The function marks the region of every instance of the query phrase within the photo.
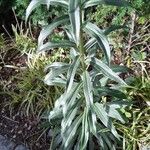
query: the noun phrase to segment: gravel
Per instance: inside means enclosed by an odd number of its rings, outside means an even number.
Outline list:
[[[28,148],[23,145],[19,145],[7,138],[1,135],[0,136],[0,150],[30,150]]]

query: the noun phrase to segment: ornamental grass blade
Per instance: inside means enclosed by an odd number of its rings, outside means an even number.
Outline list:
[[[85,30],[90,36],[95,38],[100,48],[102,48],[103,52],[104,50],[105,57],[107,61],[108,64],[110,64],[110,58],[111,52],[109,44],[107,39],[102,30],[99,29],[96,25],[89,22],[87,24],[86,22],[85,29]]]
[[[59,47],[66,48],[70,47],[69,48],[71,47],[75,47],[76,46],[75,43],[71,42],[72,41],[63,40],[62,41],[56,42],[47,42],[47,43],[42,45],[39,47],[38,48],[38,52],[40,52],[53,49],[54,48],[61,48]]]
[[[93,98],[92,85],[89,73],[86,71],[83,73],[83,88],[84,94],[86,101],[86,106],[89,108],[93,103]]]
[[[129,3],[127,1],[123,0],[89,0],[85,2],[83,6],[85,8],[86,8],[98,5],[103,4],[117,6],[121,7],[125,7],[129,6]]]
[[[106,76],[111,79],[117,82],[118,83],[125,85],[127,84],[116,74],[116,73],[111,70],[113,69],[111,69],[104,63],[96,58],[92,57],[94,58],[90,58],[86,60],[89,61],[90,61],[91,65],[97,70],[101,72]]]
[[[80,22],[81,24],[80,17],[80,10],[81,12],[80,7],[80,0],[69,0],[69,14],[72,27],[73,32],[75,36],[74,39],[76,39],[76,42],[77,46],[79,45],[80,33],[80,25],[81,27]]]
[[[80,59],[79,56],[76,56],[73,61],[72,64],[71,63],[67,74],[67,81],[66,90],[68,93],[71,89],[73,85],[74,79],[76,73],[80,63]]]
[[[47,26],[42,29],[38,38],[38,47],[41,47],[39,46],[43,45],[44,40],[52,33],[54,29],[60,25],[61,25],[69,21],[68,15],[67,15],[60,17],[54,20],[51,24]]]

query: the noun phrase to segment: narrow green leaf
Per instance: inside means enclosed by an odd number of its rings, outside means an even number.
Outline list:
[[[94,136],[97,132],[97,130],[96,126],[97,122],[96,115],[92,109],[92,107],[89,111],[88,119],[90,132],[93,133]]]
[[[84,46],[85,50],[88,52],[97,42],[95,38],[91,38]]]
[[[52,85],[65,86],[66,84],[66,79],[61,77],[60,75],[62,75],[65,71],[66,73],[69,67],[69,64],[59,62],[55,62],[51,64],[46,67],[45,70],[46,72],[49,68],[50,70],[50,71],[45,77],[44,81],[47,85],[51,85],[52,87]],[[59,82],[60,80],[60,84]]]
[[[68,1],[64,0],[47,0],[47,7],[49,10],[49,6],[52,5],[59,5],[67,8],[69,4],[68,5]]]
[[[55,119],[62,118],[63,117],[62,113],[62,109],[60,108],[55,108],[50,112],[49,117],[49,121],[53,120],[51,119]]]
[[[74,138],[75,136],[78,132],[77,133],[78,128],[82,121],[82,116],[83,118],[82,114],[76,118],[66,132],[62,134],[63,140],[63,142],[65,146],[65,149]]]
[[[102,88],[97,88],[98,93],[102,96],[104,96],[108,95],[114,97],[116,97],[122,99],[126,99],[127,98],[125,94],[122,92],[118,90],[107,88],[109,87],[100,87]]]
[[[62,133],[64,133],[72,123],[72,122],[74,119],[77,113],[78,107],[73,108],[75,109],[71,109],[71,111],[67,113],[67,114],[63,119],[61,123],[61,129]]]
[[[61,71],[69,69],[70,64],[65,63],[61,62],[55,62],[51,64],[46,66],[44,70],[47,71],[49,69],[58,69],[60,70],[58,71],[63,70]]]
[[[111,68],[114,72],[127,73],[130,71],[131,71],[131,69],[125,66],[121,66],[120,64],[120,66],[116,65],[112,65],[114,66],[111,66]]]
[[[54,86],[65,87],[66,83],[66,80],[60,77],[56,77],[54,78],[45,78],[44,80],[45,84],[49,85],[50,86]]]
[[[110,130],[115,137],[119,139],[119,136],[115,128],[112,123],[111,119],[106,112],[102,104],[96,103],[93,105],[93,110],[96,114],[97,116],[104,125],[109,129],[110,129]]]
[[[113,25],[111,26],[103,32],[105,33],[103,34],[107,35],[116,30],[128,28],[127,26],[123,25]]]
[[[111,107],[111,104],[110,106],[106,106],[105,109],[106,113],[107,111],[108,116],[120,121],[123,123],[125,123],[125,122],[121,115],[118,111],[119,110],[114,109],[116,108]]]
[[[26,22],[27,20],[28,19],[30,14],[31,14],[33,10],[42,4],[46,4],[47,2],[47,0],[32,0],[28,6],[26,10]]]
[[[103,4],[117,6],[124,7],[129,6],[129,3],[127,1],[123,0],[89,0],[85,2],[83,6],[85,8],[86,8],[98,5]]]
[[[103,50],[108,64],[110,64],[110,47],[107,39],[102,30],[99,29],[96,25],[89,22],[87,23],[86,24],[84,29],[88,34],[96,39],[99,46]]]
[[[85,108],[84,111],[82,121],[82,130],[80,144],[80,150],[85,150],[86,149],[89,138],[89,131],[88,116],[88,108]]]
[[[43,45],[44,40],[52,33],[54,29],[60,25],[61,25],[69,21],[68,15],[67,15],[60,17],[54,20],[51,24],[47,26],[42,29],[38,38],[38,47],[41,47],[39,46]]]
[[[50,3],[50,5],[59,5],[64,7],[68,7],[68,2],[64,0],[56,0],[58,1],[54,0],[47,0],[49,1],[45,0],[32,0],[28,6],[27,10],[26,11],[26,22],[29,16],[35,8],[36,8],[42,4],[46,4],[45,5],[47,4],[48,8]]]
[[[78,47],[79,44],[80,32],[80,25],[81,27],[80,22],[80,0],[69,0],[69,14],[72,27],[73,32],[75,36],[74,39],[76,39],[76,43]]]
[[[61,48],[75,47],[76,46],[75,43],[74,43],[70,41],[65,40],[63,41],[64,40],[57,42],[47,42],[47,43],[42,45],[39,47],[38,48],[39,53],[40,52],[53,49],[54,48],[58,48],[63,47]]]
[[[93,104],[93,98],[92,85],[89,73],[86,71],[83,73],[83,87],[84,95],[86,100],[86,104],[88,108],[89,107]]]
[[[67,81],[66,90],[68,93],[71,89],[74,81],[74,78],[80,63],[80,59],[79,56],[76,56],[73,61],[72,64],[71,63],[67,74]]]
[[[74,85],[70,91],[68,92],[70,93],[66,92],[65,95],[62,100],[63,100],[64,103],[63,108],[63,112],[64,118],[66,116],[69,109],[71,109],[71,108],[75,103],[76,98],[77,100],[79,90],[80,90],[82,84],[81,83],[75,84]]]
[[[96,69],[101,72],[106,76],[115,81],[121,84],[126,85],[126,84],[116,73],[111,70],[113,69],[111,69],[105,64],[101,61],[96,58],[92,57],[94,58],[90,58],[86,60],[89,61],[90,61],[92,66],[96,68],[94,69]]]
[[[98,103],[95,103],[93,106],[93,110],[96,114],[98,117],[99,119],[100,117],[100,121],[107,127],[109,127],[109,122],[110,124],[109,119],[109,118],[104,108],[103,109],[103,105]]]

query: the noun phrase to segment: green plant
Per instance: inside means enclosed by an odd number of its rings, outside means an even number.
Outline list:
[[[54,108],[50,113],[49,118],[52,125],[51,127],[53,131],[53,136],[51,144],[51,149],[78,149],[82,150],[87,148],[87,146],[91,149],[116,149],[117,145],[117,140],[120,138],[113,124],[113,119],[125,122],[119,110],[127,104],[122,100],[126,98],[120,90],[122,86],[126,86],[126,83],[117,75],[122,69],[118,67],[111,67],[110,63],[111,57],[110,53],[111,53],[108,41],[106,36],[112,31],[112,28],[104,31],[100,29],[94,24],[86,20],[85,19],[85,9],[100,4],[108,4],[118,6],[128,6],[127,2],[121,0],[116,2],[115,0],[105,1],[107,0],[62,0],[58,1],[54,0],[33,0],[29,5],[26,12],[26,17],[28,18],[32,11],[41,4],[46,4],[49,9],[49,5],[59,5],[65,8],[66,14],[53,21],[50,25],[44,27],[39,36],[38,41],[38,51],[41,52],[59,47],[70,48],[70,56],[71,60],[69,63],[59,62],[55,62],[47,66],[46,68],[49,72],[44,79],[45,83],[51,86],[59,86],[65,88],[65,92],[56,100]],[[62,28],[67,35],[66,39],[56,41],[44,42],[47,37],[52,34],[53,30],[59,26]],[[99,49],[104,52],[100,60],[96,54]]]
[[[62,91],[63,91],[63,88],[59,88],[54,86],[50,87],[45,85],[42,80],[41,78],[43,78],[44,74],[43,70],[45,65],[49,65],[48,64],[58,60],[66,59],[67,61],[67,56],[63,59],[62,50],[58,48],[58,53],[51,53],[51,55],[39,54],[37,54],[33,51],[27,54],[26,67],[17,74],[16,75],[12,77],[11,81],[14,85],[14,87],[5,91],[11,98],[11,102],[10,100],[8,106],[9,104],[10,109],[14,109],[18,108],[18,107],[15,106],[19,106],[19,111],[22,115],[23,114],[28,116],[33,115],[40,117],[41,117],[42,113],[48,110],[50,111],[53,108],[55,99],[57,99]]]
[[[14,41],[15,44],[14,44],[17,50],[21,52],[22,54],[26,54],[32,51],[35,51],[36,47],[35,40],[31,37],[32,33],[30,33],[30,29],[27,29],[26,32],[23,28],[23,24],[22,22],[20,26],[19,23],[17,26],[16,24],[16,28],[13,24],[12,27],[12,29],[14,33],[15,38]]]
[[[130,150],[145,149],[143,148],[148,149],[149,147],[150,141],[149,143],[150,137],[150,126],[149,122],[150,114],[150,94],[149,96],[150,88],[150,78],[147,71],[146,70],[146,64],[149,64],[149,62],[143,61],[140,61],[135,63],[141,64],[140,65],[141,74],[135,77],[129,77],[127,80],[129,86],[126,89],[126,94],[128,98],[131,102],[132,103],[131,106],[123,110],[121,110],[125,113],[127,113],[127,116],[129,120],[124,125],[119,123],[116,123],[117,129],[122,133],[123,137],[123,150]]]

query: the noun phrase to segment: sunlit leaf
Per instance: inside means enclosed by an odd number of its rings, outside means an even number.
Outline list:
[[[82,130],[80,144],[80,150],[85,150],[87,145],[87,143],[89,139],[89,130],[88,115],[88,108],[85,108],[84,111],[82,121]]]
[[[79,56],[76,56],[73,61],[69,68],[67,75],[67,82],[66,89],[68,93],[71,89],[74,81],[74,79],[75,75],[77,71],[78,66],[79,68],[80,61]]]
[[[104,63],[100,60],[97,60],[99,59],[92,57],[94,58],[90,58],[86,60],[89,61],[90,61],[92,66],[96,68],[95,69],[99,70],[101,72],[106,76],[115,81],[121,84],[126,85],[126,84],[116,73],[111,70],[113,69],[111,69]]]
[[[80,0],[69,0],[69,14],[72,28],[76,41],[77,47],[79,44],[80,32],[80,28],[81,24],[79,23],[81,23],[80,18],[81,17],[80,14]]]
[[[44,40],[52,33],[54,29],[60,25],[61,25],[69,21],[69,19],[67,15],[60,17],[55,20],[49,25],[45,27],[42,29],[38,38],[38,46],[41,47],[39,46],[43,45]]]
[[[93,98],[92,85],[89,73],[86,71],[83,73],[83,85],[84,95],[86,100],[86,104],[88,108],[89,107],[93,104]]]
[[[127,1],[123,0],[89,0],[85,2],[83,6],[85,8],[86,8],[98,5],[103,4],[109,5],[118,6],[122,7],[129,6],[129,3]]]
[[[61,48],[59,47],[66,48],[70,47],[69,48],[71,47],[75,47],[76,46],[74,42],[73,44],[73,42],[64,40],[65,41],[61,40],[63,41],[55,42],[47,42],[47,43],[42,45],[39,47],[38,48],[39,53],[40,52],[53,49],[54,48]]]
[[[102,51],[103,50],[108,64],[110,64],[110,47],[107,39],[102,30],[99,29],[96,25],[89,22],[87,23],[86,23],[85,27],[85,31],[90,34],[90,36],[94,37],[97,41],[98,44],[101,49],[102,47]]]

